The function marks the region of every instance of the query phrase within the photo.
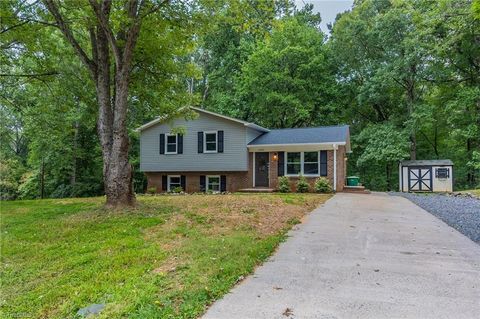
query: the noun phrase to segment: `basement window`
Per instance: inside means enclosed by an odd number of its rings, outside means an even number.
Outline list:
[[[220,176],[207,176],[207,191],[214,192],[220,192]]]
[[[181,187],[181,179],[180,175],[168,175],[168,187],[167,189],[169,192],[175,189],[176,188]]]

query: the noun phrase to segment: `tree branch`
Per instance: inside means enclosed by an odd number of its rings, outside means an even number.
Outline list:
[[[133,55],[133,50],[137,41],[140,29],[141,20],[139,17],[140,12],[143,5],[143,0],[139,4],[137,0],[131,0],[129,3],[128,14],[133,23],[127,32],[127,37],[124,49],[123,56],[122,64],[129,68]]]
[[[156,12],[162,8],[164,6],[170,3],[170,0],[165,0],[161,2],[160,3],[144,13],[141,18],[143,18],[151,14]]]
[[[31,77],[35,78],[38,77],[47,76],[58,75],[58,72],[56,71],[52,71],[50,72],[34,74],[14,74],[0,73],[0,77]]]
[[[17,24],[11,26],[1,30],[0,33],[1,34],[5,33],[11,30],[22,26],[28,23],[28,21],[25,21],[21,22]]]
[[[55,4],[53,0],[43,0],[44,3],[49,11],[53,16],[57,22],[58,26],[68,41],[70,43],[81,60],[90,71],[94,80],[96,77],[97,67],[95,62],[90,59],[80,45],[73,35],[73,34],[69,27],[60,13],[58,8],[56,4]]]
[[[117,42],[112,30],[108,24],[108,15],[110,10],[111,4],[111,0],[106,0],[101,3],[101,5],[95,0],[88,0],[91,6],[100,25],[104,31],[110,44],[117,65],[121,64],[122,55],[117,43]]]

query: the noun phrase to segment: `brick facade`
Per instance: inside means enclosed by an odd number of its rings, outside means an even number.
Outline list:
[[[337,191],[339,192],[343,191],[343,188],[345,184],[346,166],[346,155],[345,146],[339,146],[337,152]],[[269,178],[270,188],[278,189],[278,161],[274,160],[274,156],[275,152],[270,152],[269,157]],[[334,166],[334,150],[327,150],[327,174],[326,178],[328,178],[333,189],[333,182],[334,176],[333,177]],[[290,181],[290,186],[294,192],[296,187],[295,187],[299,177],[289,177]],[[306,177],[307,180],[312,188],[317,177]]]
[[[251,182],[249,185],[249,172],[146,172],[147,180],[147,190],[154,187],[158,193],[162,192],[162,175],[184,175],[186,178],[186,189],[185,191],[189,193],[200,192],[200,176],[203,175],[207,176],[210,175],[226,175],[226,190],[230,192],[234,192],[240,189],[244,188],[251,187]]]
[[[249,166],[249,170],[244,172],[146,172],[148,183],[147,189],[155,187],[157,192],[162,192],[162,175],[182,175],[186,176],[186,192],[192,193],[195,192],[200,192],[200,175],[226,175],[226,187],[228,192],[235,192],[240,189],[253,187],[253,155],[255,154],[250,152],[248,156]],[[341,192],[345,184],[346,166],[346,157],[345,146],[339,146],[337,153],[337,192]],[[269,188],[278,189],[278,158],[274,159],[275,152],[269,152]],[[333,173],[334,157],[333,150],[327,150],[327,177],[333,186]],[[289,177],[292,191],[295,191],[295,187],[298,177]],[[308,182],[312,187],[317,177],[306,177]]]

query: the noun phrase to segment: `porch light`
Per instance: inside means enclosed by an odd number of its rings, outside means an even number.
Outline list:
[[[278,155],[275,151],[275,153],[273,153],[273,159],[274,161],[278,160]]]

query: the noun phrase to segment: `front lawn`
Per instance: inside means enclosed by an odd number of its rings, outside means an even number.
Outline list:
[[[480,188],[476,189],[472,189],[463,191],[460,192],[465,193],[469,193],[475,196],[480,197]]]
[[[98,318],[194,318],[203,313],[210,303],[224,294],[236,283],[270,255],[285,236],[285,231],[300,221],[305,214],[328,199],[330,195],[302,194],[268,194],[248,195],[235,194],[229,195],[143,196],[138,198],[138,208],[110,213],[102,208],[103,198],[65,199],[1,202],[1,209],[1,285],[0,318],[74,318],[80,308],[99,303],[107,305]]]

